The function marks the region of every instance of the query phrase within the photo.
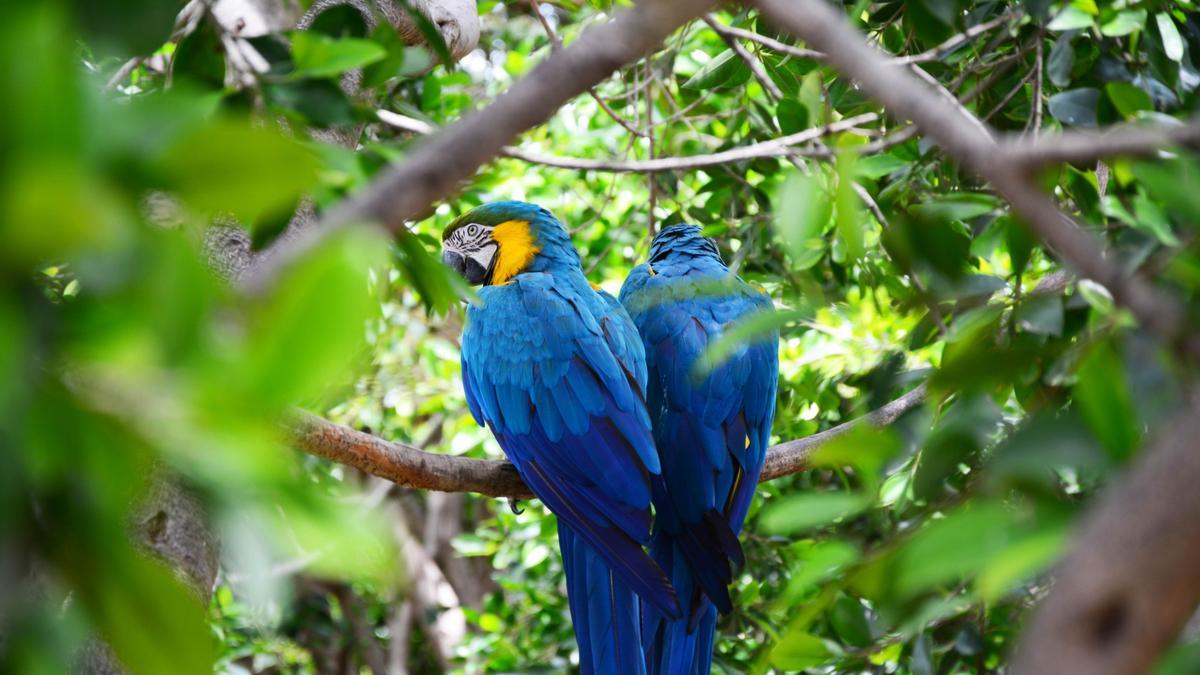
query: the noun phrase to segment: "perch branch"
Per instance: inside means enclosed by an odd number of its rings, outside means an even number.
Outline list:
[[[291,431],[295,444],[306,452],[357,468],[365,472],[391,481],[403,487],[448,492],[473,492],[489,496],[526,499],[533,496],[511,463],[504,461],[477,459],[431,453],[402,443],[389,441],[302,412],[292,420]],[[923,402],[926,394],[923,384],[905,395],[862,417],[813,435],[769,447],[760,482],[800,472],[814,449],[863,423],[884,427]]]

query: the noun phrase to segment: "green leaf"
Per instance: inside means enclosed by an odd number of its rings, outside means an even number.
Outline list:
[[[1029,261],[1035,242],[1025,225],[1010,219],[1005,225],[1005,236],[1007,249],[1014,274],[1018,276],[1022,275]]]
[[[183,4],[180,0],[124,0],[118,3],[99,0],[73,0],[71,4],[87,37],[88,46],[96,52],[106,56],[114,55],[128,58],[150,53],[168,41],[176,14]]]
[[[370,40],[358,38],[333,38],[321,33],[296,31],[291,34],[295,69],[292,76],[297,79],[333,77],[349,70],[360,68],[380,60],[387,56],[387,51],[380,45]]]
[[[771,651],[771,661],[776,667],[786,671],[794,672],[822,665],[828,661],[833,654],[825,641],[817,636],[801,631],[788,631],[780,640]]]
[[[871,631],[864,606],[859,602],[850,596],[842,595],[828,611],[828,619],[835,632],[841,639],[843,643],[858,647],[864,647],[871,643]]]
[[[298,113],[310,123],[324,127],[351,124],[357,121],[354,108],[339,85],[329,79],[304,79],[302,80],[272,83],[264,85],[264,92],[268,101],[274,106],[288,113]]]
[[[891,154],[877,154],[859,158],[855,167],[856,176],[872,180],[877,179],[909,166],[911,162]]]
[[[809,125],[808,109],[795,99],[785,98],[778,103],[776,110],[776,116],[781,131],[785,134],[793,134],[806,129]]]
[[[925,217],[950,220],[966,220],[991,213],[999,208],[1000,202],[994,195],[976,192],[951,192],[931,199],[914,207],[913,211]]]
[[[710,342],[702,355],[694,365],[693,376],[702,377],[722,363],[737,351],[751,342],[759,339],[791,323],[807,318],[808,313],[796,310],[788,311],[777,311],[773,308],[751,313],[728,325],[718,339]]]
[[[732,50],[725,50],[706,64],[681,86],[685,89],[705,90],[717,88],[724,84],[736,74],[739,67],[745,68],[744,64],[735,54]]]
[[[1182,59],[1184,54],[1183,41],[1173,20],[1168,12],[1159,12],[1154,16],[1161,40],[1164,53],[1171,60],[1179,63]]]
[[[1027,298],[1017,308],[1015,317],[1018,327],[1025,332],[1056,337],[1062,335],[1064,319],[1063,303],[1060,297],[1052,295],[1040,295]]]
[[[270,127],[254,127],[245,122],[225,119],[186,135],[167,148],[160,158],[159,169],[186,204],[201,214],[229,213],[244,223],[253,223],[265,214],[290,208],[316,178],[316,164],[314,156],[296,141],[283,136]]]
[[[1116,351],[1105,343],[1094,349],[1081,364],[1077,373],[1077,382],[1074,389],[1075,399],[1084,419],[1102,445],[1115,459],[1122,460],[1132,456],[1140,442],[1141,432],[1137,424],[1138,417],[1134,408],[1122,362]]]
[[[905,596],[910,596],[931,587],[973,575],[988,564],[996,554],[1003,550],[1009,544],[1011,516],[1003,505],[995,502],[974,502],[949,514],[944,518],[930,522],[897,551],[894,583],[898,592]]]
[[[817,264],[825,252],[826,246],[823,235],[830,224],[832,212],[832,203],[821,181],[814,176],[807,176],[797,172],[787,178],[779,190],[775,212],[776,229],[791,257],[793,268],[800,270],[807,269]]]
[[[1154,201],[1187,222],[1200,223],[1200,190],[1195,189],[1200,182],[1200,164],[1189,157],[1180,157],[1166,162],[1139,162],[1133,165],[1133,172],[1142,187]]]
[[[422,243],[419,238],[406,231],[396,239],[399,268],[408,286],[417,293],[427,309],[435,313],[444,314],[462,297],[467,297],[472,293],[463,278],[430,254]]]
[[[1046,67],[1047,74],[1052,83],[1058,87],[1063,88],[1070,84],[1072,71],[1074,64],[1074,51],[1072,45],[1073,39],[1077,33],[1073,29],[1065,32],[1057,38],[1052,47],[1047,60]]]
[[[1080,88],[1062,92],[1050,97],[1047,104],[1051,115],[1064,124],[1070,126],[1095,126],[1097,122],[1097,109],[1100,98],[1100,91],[1094,88]]]
[[[849,466],[855,467],[862,478],[868,485],[873,485],[877,482],[885,464],[898,454],[903,449],[900,440],[893,431],[874,427],[866,424],[859,424],[817,448],[809,459],[809,465],[815,467],[843,468]]]
[[[802,541],[795,545],[798,557],[788,579],[788,586],[777,602],[782,609],[790,609],[790,606],[806,595],[821,582],[837,574],[860,559],[861,553],[855,546],[839,539],[822,541]]]
[[[278,287],[252,317],[244,373],[253,399],[266,405],[305,404],[348,377],[349,366],[362,348],[364,336],[364,322],[379,309],[369,287],[371,268],[382,269],[381,254],[388,249],[377,233],[361,228],[351,228],[327,239],[304,259],[292,265]]]
[[[995,602],[1013,588],[1049,567],[1063,552],[1070,531],[1068,522],[1062,518],[1052,522],[1040,522],[1037,531],[1021,539],[997,555],[984,566],[977,579],[977,592],[987,603]]]
[[[1158,203],[1150,199],[1144,193],[1139,193],[1134,197],[1133,202],[1136,218],[1132,224],[1137,228],[1149,233],[1166,246],[1175,247],[1179,246],[1180,242],[1172,229],[1165,213]]]
[[[1077,285],[1077,288],[1084,300],[1094,309],[1102,314],[1110,314],[1115,308],[1114,302],[1111,293],[1103,286],[1089,279],[1081,279]]]
[[[1047,26],[1047,29],[1053,31],[1062,31],[1084,29],[1092,26],[1094,20],[1092,16],[1086,12],[1071,5],[1067,5]]]
[[[1101,26],[1101,33],[1107,37],[1120,37],[1142,29],[1146,25],[1147,13],[1145,9],[1131,10],[1127,9],[1118,12],[1113,18]]]
[[[1153,104],[1149,95],[1141,88],[1127,82],[1116,81],[1107,83],[1105,90],[1109,99],[1120,114],[1128,119],[1135,116],[1137,112],[1145,110],[1153,110]]]
[[[838,153],[836,168],[838,181],[835,197],[836,209],[836,225],[838,234],[845,251],[845,263],[851,263],[860,259],[864,253],[864,226],[867,220],[863,212],[861,199],[854,189],[854,177],[856,169],[857,157],[851,150]]]
[[[791,534],[823,526],[843,518],[854,515],[870,507],[873,501],[871,495],[855,492],[824,492],[789,496],[768,507],[764,513],[761,525],[764,531],[773,534]]]

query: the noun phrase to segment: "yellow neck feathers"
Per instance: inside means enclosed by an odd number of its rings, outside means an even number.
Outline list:
[[[506,283],[514,276],[522,271],[529,265],[540,250],[536,244],[534,235],[527,221],[513,220],[498,224],[492,231],[492,239],[498,243],[497,257],[490,282],[493,286]]]

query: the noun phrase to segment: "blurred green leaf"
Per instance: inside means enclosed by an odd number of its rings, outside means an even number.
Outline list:
[[[159,161],[160,170],[187,205],[206,215],[229,213],[244,223],[252,223],[267,214],[290,208],[315,179],[316,166],[314,157],[298,143],[266,128],[255,128],[246,123],[230,119],[219,119],[212,124],[185,135],[164,150]]]
[[[1016,309],[1015,319],[1021,330],[1039,335],[1060,336],[1063,330],[1064,316],[1062,299],[1053,295],[1039,295],[1025,299]]]
[[[1155,14],[1155,22],[1162,42],[1162,46],[1165,54],[1170,60],[1178,62],[1182,60],[1184,53],[1183,42],[1175,23],[1168,12],[1160,12]]]
[[[298,79],[305,78],[321,78],[339,75],[345,71],[363,67],[385,58],[387,51],[380,45],[370,40],[357,38],[346,38],[336,39],[317,32],[298,31],[291,34],[295,69],[292,76]]]
[[[1097,122],[1097,108],[1100,98],[1099,90],[1092,88],[1080,88],[1061,92],[1050,97],[1046,105],[1052,116],[1064,124],[1070,126],[1095,126]]]
[[[1113,18],[1105,22],[1101,27],[1101,33],[1107,37],[1120,37],[1142,29],[1146,26],[1147,13],[1145,9],[1125,9],[1117,12]]]
[[[873,501],[869,494],[846,492],[829,492],[827,493],[814,493],[790,496],[771,506],[763,516],[762,527],[766,532],[780,534],[791,534],[830,524],[840,519],[854,515],[870,507]]]
[[[1078,8],[1072,5],[1066,5],[1047,26],[1048,29],[1054,31],[1064,31],[1082,29],[1093,26],[1093,17],[1089,14]]]
[[[776,202],[776,229],[790,254],[794,268],[801,270],[813,267],[824,255],[826,246],[822,236],[831,223],[832,203],[822,183],[817,178],[793,172],[780,187]]]
[[[1046,63],[1046,72],[1051,82],[1057,87],[1064,88],[1071,83],[1071,75],[1074,64],[1074,52],[1072,43],[1076,33],[1072,30],[1068,30],[1058,37],[1053,44]],[[1090,26],[1090,16],[1087,21]]]
[[[1141,435],[1121,360],[1116,352],[1105,344],[1094,349],[1080,365],[1075,388],[1075,398],[1084,418],[1104,447],[1119,461],[1131,456],[1139,444]]]
[[[808,633],[797,631],[790,631],[785,634],[771,651],[771,661],[776,667],[789,671],[797,671],[822,665],[827,662],[832,654],[826,642],[817,636]]]
[[[1110,82],[1104,87],[1108,97],[1121,115],[1127,118],[1133,117],[1137,112],[1145,110],[1153,110],[1153,104],[1148,94],[1143,90],[1135,85],[1124,82]]]

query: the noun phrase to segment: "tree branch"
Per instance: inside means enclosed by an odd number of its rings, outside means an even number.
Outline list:
[[[403,487],[448,492],[473,492],[494,497],[525,499],[534,497],[511,463],[504,461],[477,459],[431,453],[402,443],[389,441],[329,421],[305,412],[298,412],[291,422],[291,433],[298,448],[308,453],[357,468],[365,472],[391,481]],[[814,449],[864,423],[879,426],[889,425],[906,412],[918,406],[925,400],[926,390],[923,384],[907,394],[862,417],[810,436],[769,447],[760,483],[802,471]]]
[[[1017,16],[1013,14],[1005,14],[970,28],[949,38],[935,47],[915,55],[894,57],[891,61],[898,64],[913,64],[937,61],[966,42],[1008,22]],[[756,43],[778,52],[804,59],[823,61],[827,59],[827,55],[821,51],[792,46],[758,33],[737,27],[722,24],[719,32]]]
[[[828,62],[844,74],[858,81],[865,93],[879,101],[897,119],[910,119],[951,157],[989,181],[1010,203],[1015,213],[1076,272],[1105,286],[1119,303],[1130,310],[1147,330],[1171,345],[1182,345],[1191,356],[1200,356],[1200,342],[1186,335],[1182,309],[1176,299],[1158,291],[1137,275],[1127,273],[1106,254],[1097,241],[1037,189],[1021,164],[998,160],[998,146],[955,108],[901,65],[896,64],[866,42],[860,34],[849,25],[843,14],[822,0],[757,0],[758,7],[777,25],[826,53]]]
[[[451,194],[461,181],[468,178],[522,132],[548,119],[555,111],[572,98],[599,83],[618,68],[657,47],[674,29],[712,9],[714,0],[645,0],[620,13],[609,23],[587,29],[572,44],[552,54],[487,107],[466,116],[417,147],[402,162],[384,171],[370,186],[331,209],[318,225],[294,240],[245,281],[246,290],[260,290],[278,274],[279,268],[309,249],[336,227],[373,222],[394,231],[403,228],[405,221],[418,217],[434,202]]]
[[[1200,463],[1196,453],[1200,430],[1200,398],[1158,434],[1130,471],[1100,498],[1078,527],[1071,550],[1059,565],[1052,591],[1029,621],[1008,671],[1015,675],[1041,673],[1084,673],[1102,675],[1149,672],[1158,654],[1172,642],[1200,601],[1200,501]]]
[[[510,146],[503,147],[500,154],[511,158],[552,167],[576,170],[641,173],[689,170],[765,157],[776,157],[792,152],[802,155],[828,156],[829,150],[822,148],[812,150],[798,149],[793,146],[877,121],[882,117],[876,113],[863,113],[826,125],[812,128],[786,136],[712,154],[678,157],[665,157],[646,160],[600,160],[545,155]],[[436,128],[426,122],[381,109],[377,114],[380,120],[393,127],[420,134],[432,134]]]
[[[1043,135],[1035,139],[1013,139],[1002,143],[1001,149],[1004,159],[1028,170],[1055,163],[1068,163],[1082,165],[1091,165],[1100,160],[1114,156],[1151,157],[1162,149],[1177,146],[1200,151],[1200,118],[1175,126],[1152,126],[1133,124],[1117,125],[1104,130],[1090,131],[1069,131],[1049,136]]]

